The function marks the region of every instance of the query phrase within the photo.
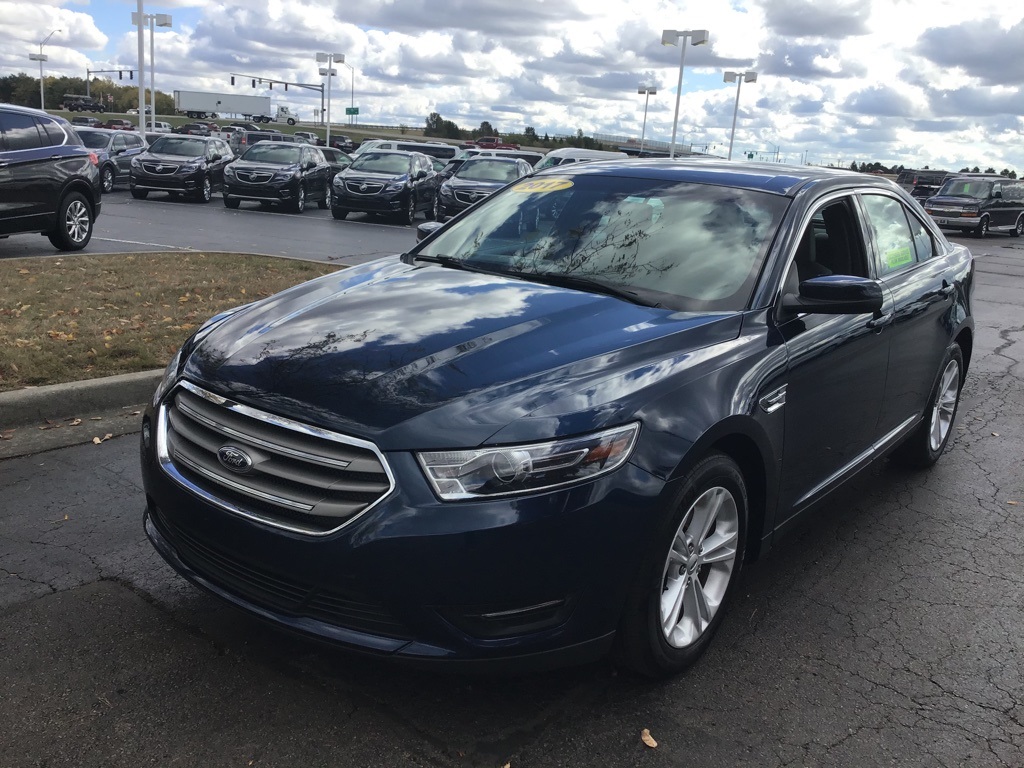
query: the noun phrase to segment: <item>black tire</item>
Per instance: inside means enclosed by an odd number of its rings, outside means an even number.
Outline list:
[[[237,198],[232,198],[225,195],[223,199],[225,207],[232,209],[238,209],[240,205],[240,200]]]
[[[92,207],[84,196],[77,192],[69,192],[59,203],[54,227],[48,234],[48,238],[53,246],[62,251],[77,251],[85,247],[91,239],[94,225],[94,216]]]
[[[962,351],[958,343],[953,343],[947,350],[930,394],[923,421],[915,430],[890,456],[894,463],[911,468],[924,469],[934,465],[946,448],[952,435],[961,392],[966,373]]]
[[[1009,233],[1013,237],[1021,237],[1024,232],[1024,214],[1017,219],[1014,229]]]
[[[429,207],[425,210],[424,215],[427,220],[436,221],[437,213],[438,198],[436,192]]]
[[[318,201],[318,206],[321,210],[325,210],[331,208],[331,199],[332,193],[329,184],[326,189],[324,199]]]
[[[989,221],[988,217],[983,216],[977,226],[972,230],[975,237],[980,238],[984,238],[988,236],[989,232]]]
[[[294,126],[297,122],[292,118],[288,118],[286,123],[290,126]]]
[[[143,200],[148,197],[148,190],[142,190],[132,189],[131,194],[134,199]]]
[[[212,184],[210,178],[204,175],[199,188],[196,192],[194,198],[197,202],[204,203],[209,203],[212,198]]]
[[[107,166],[101,170],[101,185],[103,193],[111,193],[114,187],[116,177],[113,167]]]
[[[350,211],[347,210],[335,208],[332,208],[332,217],[337,220],[345,220]]]
[[[706,650],[723,619],[742,568],[746,541],[748,509],[747,493],[742,472],[732,459],[722,453],[711,453],[686,474],[653,539],[626,604],[618,636],[620,660],[640,675],[656,678],[678,673],[695,663]],[[663,597],[675,593],[675,598],[667,609],[663,605]],[[706,563],[703,558],[713,552],[716,559]]]
[[[444,217],[442,213],[439,199],[439,195],[435,195],[432,207],[432,214],[431,219],[440,222],[444,222]]]
[[[415,197],[414,193],[410,190],[407,197],[407,200],[399,216],[400,221],[404,224],[408,225],[412,225],[414,221],[416,213]]]
[[[305,208],[305,188],[300,184],[296,194],[291,203],[291,208],[292,212],[300,214],[304,212]]]

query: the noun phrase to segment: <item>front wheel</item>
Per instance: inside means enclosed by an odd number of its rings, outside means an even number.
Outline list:
[[[337,220],[345,220],[349,212],[349,211],[342,209],[332,208],[332,217]]]
[[[141,200],[148,198],[148,190],[144,190],[132,189],[131,194],[134,199]]]
[[[1014,229],[1010,232],[1011,236],[1016,237],[1021,237],[1024,232],[1024,214],[1017,219]]]
[[[984,238],[988,236],[989,232],[989,221],[987,217],[983,217],[973,231],[974,235],[978,238]]]
[[[435,195],[432,207],[432,216],[433,220],[440,222],[444,221],[443,213],[442,213],[439,199],[439,195]]]
[[[407,198],[407,202],[403,210],[400,215],[400,219],[403,224],[411,225],[415,219],[416,211],[416,203],[414,193],[410,190]]]
[[[325,192],[325,196],[322,200],[318,201],[318,206],[321,210],[325,210],[331,208],[331,198],[332,194],[330,186],[328,186]]]
[[[746,538],[748,511],[747,491],[741,470],[732,459],[722,453],[712,453],[688,472],[654,539],[626,605],[620,633],[620,652],[626,665],[644,676],[661,677],[682,671],[695,663],[708,647],[721,622],[742,566]]]
[[[212,185],[209,176],[204,176],[199,189],[196,194],[196,201],[203,203],[208,203],[212,198]]]
[[[295,119],[291,118],[287,118],[287,124],[290,126],[294,126],[296,123]]]
[[[893,461],[904,466],[921,469],[933,466],[944,451],[951,437],[965,373],[962,349],[954,342],[947,351],[940,368],[940,373],[931,393],[924,419],[914,432],[891,455]]]
[[[226,195],[223,197],[225,207],[232,209],[238,209],[241,201],[237,198],[232,198]]]
[[[305,189],[300,185],[295,197],[292,202],[291,207],[293,212],[301,214],[305,209]]]
[[[63,199],[59,205],[54,229],[48,233],[48,238],[53,246],[63,251],[75,251],[80,250],[86,246],[91,238],[94,223],[92,211],[85,197],[78,192],[71,192]]]

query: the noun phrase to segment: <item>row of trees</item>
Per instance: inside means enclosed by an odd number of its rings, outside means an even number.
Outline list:
[[[138,82],[133,79],[138,73],[132,72],[131,78],[126,70],[121,80],[113,80],[97,77],[91,79],[89,91],[91,96],[102,102],[107,111],[122,113],[131,108],[138,108]],[[0,77],[0,102],[36,108],[40,108],[39,78],[22,73]],[[76,94],[85,95],[87,91],[85,78],[71,77],[44,77],[44,93],[46,106],[50,109],[59,108],[65,94]],[[157,90],[156,95],[156,109],[158,114],[174,114],[173,97]],[[149,104],[149,89],[146,89],[146,99]]]
[[[595,149],[604,149],[603,145],[591,137],[585,136],[581,128],[574,136],[561,136],[551,137],[546,133],[541,138],[532,126],[526,126],[522,133],[512,133],[500,134],[489,121],[483,121],[477,129],[462,129],[453,121],[444,119],[439,113],[433,111],[425,120],[424,135],[441,138],[468,140],[483,136],[493,136],[500,135],[508,142],[529,146],[552,148],[567,146]]]
[[[906,169],[903,165],[899,165],[888,167],[878,162],[866,163],[853,161],[850,166],[851,170],[866,173],[871,173],[892,174],[897,175]],[[1016,171],[1004,168],[1002,171],[997,171],[993,166],[981,171],[979,166],[961,168],[958,173],[977,173],[998,174],[1010,179],[1018,179]],[[917,170],[930,170],[927,165],[922,168]]]

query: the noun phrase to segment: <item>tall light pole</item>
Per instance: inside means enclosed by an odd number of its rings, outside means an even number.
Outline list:
[[[43,62],[47,61],[48,57],[43,52],[43,47],[54,34],[61,31],[59,28],[50,32],[39,44],[39,54],[29,54],[29,60],[39,61],[40,74],[39,78],[40,86],[40,109],[45,111],[44,81],[43,68]]]
[[[649,96],[657,93],[657,89],[654,87],[640,85],[642,86],[638,86],[638,94],[645,94],[645,103],[642,133],[639,156],[642,156],[644,148],[645,133]]]
[[[732,155],[741,89],[744,81],[749,83],[756,82],[758,74],[756,71],[739,72],[731,71],[724,72],[724,82],[728,83],[737,82],[737,92],[732,123],[730,138],[729,150],[727,159],[731,160]]]
[[[155,102],[155,27],[170,28],[172,25],[172,18],[170,14],[147,14],[147,18],[150,26],[150,92],[151,104],[150,125],[152,130],[155,130],[156,103]],[[145,122],[144,117],[141,122]]]
[[[343,55],[340,62],[350,69],[350,106],[351,108],[349,121],[351,125],[354,121],[355,115],[354,108],[355,110],[354,99],[354,68],[344,60],[344,56]]]
[[[145,127],[145,58],[144,33],[145,17],[143,0],[137,0],[137,12],[132,14],[132,21],[137,27],[138,65],[137,69],[139,73],[138,106],[140,131]]]
[[[345,63],[345,55],[337,53],[327,53],[319,52],[315,54],[317,63],[326,63],[328,66],[319,68],[319,75],[327,77],[326,120],[326,146],[330,147],[331,116],[331,77],[337,76],[337,70],[333,69],[333,63]]]
[[[674,158],[680,102],[687,39],[689,38],[693,45],[707,44],[710,33],[706,30],[663,30],[662,45],[680,45],[681,50],[678,81],[670,153],[670,159]]]

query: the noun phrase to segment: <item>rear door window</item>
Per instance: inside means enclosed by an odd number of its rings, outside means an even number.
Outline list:
[[[35,118],[30,115],[3,111],[0,115],[0,132],[6,151],[17,151],[35,149],[50,144],[49,138],[43,139]]]

